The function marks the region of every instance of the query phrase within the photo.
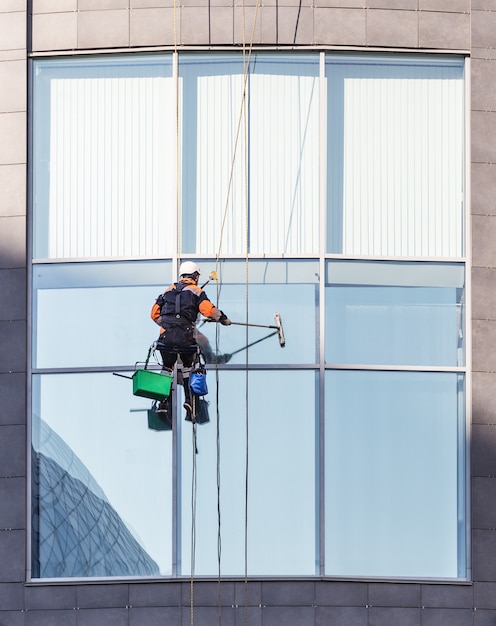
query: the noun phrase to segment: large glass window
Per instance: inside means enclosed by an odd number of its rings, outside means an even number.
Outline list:
[[[175,90],[170,56],[157,56],[86,59],[81,58],[62,61],[37,61],[35,73],[33,154],[36,165],[34,176],[34,258],[140,257],[172,253],[173,230],[170,225],[176,214],[175,186],[176,180],[174,150],[170,147],[175,145]]]
[[[171,262],[150,261],[138,264],[126,262],[108,263],[76,263],[36,264],[33,269],[33,367],[38,368],[101,367],[106,366],[128,365],[145,358],[146,348],[156,339],[158,327],[146,323],[154,300],[172,280]]]
[[[328,204],[330,215],[328,226],[328,251],[345,254],[432,257],[455,257],[463,254],[464,133],[462,123],[464,100],[463,66],[457,60],[441,59],[403,58],[395,62],[387,57],[356,58],[328,56],[326,69],[329,107],[328,142]]]
[[[318,527],[317,477],[315,471],[318,446],[316,435],[316,377],[313,371],[281,371],[251,371],[247,380],[245,372],[222,372],[219,383],[219,425],[221,454],[219,459],[220,497],[221,574],[242,576],[244,572],[245,533],[247,533],[247,566],[249,575],[316,575],[315,549]],[[191,492],[193,462],[196,466],[195,572],[201,575],[210,575],[218,569],[217,539],[218,535],[216,429],[213,423],[199,427],[197,441],[192,443],[191,425],[180,420],[182,482],[181,515],[183,532],[180,548],[180,570],[189,575],[191,564]],[[211,392],[209,411],[213,421],[216,417],[216,394]],[[243,482],[246,476],[249,485],[247,493]],[[248,522],[245,527],[245,510]]]
[[[153,431],[145,426],[149,402],[128,392],[124,380],[109,373],[85,373],[37,374],[33,379],[32,436],[33,483],[32,492],[33,555],[32,560],[33,576],[42,578],[69,577],[142,576],[171,575],[173,559],[172,532],[173,524],[172,490],[173,464],[172,440],[170,433]]]
[[[300,576],[463,579],[467,577],[466,452],[466,387],[470,371],[466,318],[465,191],[464,60],[436,55],[353,55],[310,51],[295,53],[253,52],[248,65],[240,52],[124,55],[33,60],[32,143],[33,164],[31,342],[32,578],[229,576]],[[152,410],[152,400],[134,395],[130,376],[143,364],[160,331],[149,316],[154,301],[176,277],[179,262],[189,259],[201,266],[200,283],[211,300],[234,321],[229,328],[199,318],[197,336],[207,360],[209,422],[194,427],[184,417],[180,367],[173,374],[171,415],[164,422]],[[158,352],[150,352],[149,368],[160,369]]]
[[[463,407],[464,378],[454,373],[355,371],[327,372],[326,381],[325,441],[326,445],[325,496],[326,518],[326,574],[346,576],[381,576],[450,578],[465,575],[465,500],[464,496],[465,418]]]
[[[431,366],[455,366],[464,364],[463,341],[464,266],[460,264],[336,261],[328,263],[328,277],[326,289],[326,362],[340,364],[424,365]]]
[[[186,252],[215,254],[221,244],[224,254],[243,254],[248,239],[249,251],[254,254],[313,254],[319,245],[318,217],[320,169],[314,165],[318,163],[321,134],[319,56],[314,53],[288,55],[256,54],[250,65],[245,87],[244,68],[241,55],[184,56],[180,60],[179,74],[182,80],[185,118],[192,121],[184,129],[183,158],[183,184],[185,215],[184,244]],[[249,216],[240,208],[245,206],[245,194],[249,195]],[[249,107],[243,108],[241,98],[245,88]],[[227,234],[222,242],[219,237],[223,231]]]

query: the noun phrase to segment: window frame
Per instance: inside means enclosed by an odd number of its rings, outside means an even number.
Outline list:
[[[353,369],[381,370],[384,366],[350,364],[346,366],[325,363],[325,285],[326,265],[331,260],[390,261],[429,262],[444,263],[457,262],[465,265],[467,299],[465,303],[465,365],[458,367],[431,367],[421,366],[385,368],[400,371],[437,371],[456,372],[466,376],[465,399],[465,431],[466,451],[464,479],[465,507],[465,533],[466,575],[446,580],[461,582],[471,580],[470,501],[470,453],[471,393],[471,275],[469,166],[470,162],[469,153],[470,147],[468,118],[470,113],[465,105],[463,124],[465,165],[464,170],[465,185],[463,229],[463,256],[454,258],[376,257],[330,253],[327,250],[327,229],[322,227],[320,235],[320,248],[316,256],[302,255],[289,257],[295,261],[309,259],[317,261],[320,269],[319,299],[320,303],[316,327],[319,333],[317,362],[313,364],[295,363],[283,366],[292,370],[313,369],[318,377],[318,405],[320,409],[320,423],[317,427],[319,441],[317,453],[317,460],[325,459],[325,434],[323,414],[325,406],[325,375],[328,370]],[[39,369],[32,365],[33,344],[31,339],[33,307],[32,292],[33,284],[32,273],[39,263],[66,263],[68,259],[37,259],[32,256],[34,239],[33,230],[34,172],[32,136],[36,121],[35,103],[33,99],[36,63],[40,60],[33,57],[28,63],[31,77],[30,113],[29,117],[30,131],[30,157],[28,195],[28,251],[28,297],[27,382],[28,405],[27,412],[28,434],[27,464],[28,472],[28,495],[27,544],[28,550],[27,581],[31,583],[46,583],[50,580],[31,577],[31,442],[31,414],[32,376],[45,373],[63,373],[93,371],[111,371],[114,367],[53,368]],[[453,62],[463,66],[464,100],[468,102],[469,87],[467,77],[470,73],[470,60],[463,55],[435,54],[405,54],[397,55],[375,53],[371,55],[364,53],[353,55],[346,54],[349,58],[368,62],[401,59],[406,63]],[[319,500],[320,516],[317,538],[321,545],[316,551],[319,568],[314,577],[335,579],[339,577],[325,575],[325,560],[324,515],[325,505],[323,472],[322,467],[317,476],[320,492]],[[322,175],[321,180],[319,218],[322,224],[326,224],[326,165],[322,163],[326,142],[324,138],[320,152]],[[337,59],[344,59],[344,55],[338,52],[320,51],[320,78],[325,79],[326,59],[332,56]],[[177,267],[177,249],[165,259],[171,262],[174,274]],[[76,261],[80,263],[93,262],[112,263],[113,260],[87,258]],[[321,114],[324,119],[327,112],[326,96],[321,94]],[[252,369],[278,369],[278,365],[256,366]],[[249,260],[260,259],[263,255],[246,255]],[[177,56],[172,67],[177,75]],[[120,259],[139,262],[139,257]],[[88,579],[70,578],[71,583]],[[185,255],[183,259],[196,258],[197,255]],[[369,579],[358,575],[353,580]],[[270,259],[276,261],[284,257],[274,256]],[[418,582],[425,579],[421,577],[411,579]],[[206,258],[213,263],[216,259],[212,256]],[[169,579],[178,580],[181,576],[173,576]],[[109,577],[113,582],[120,577]],[[387,580],[398,580],[394,576]],[[121,55],[112,58],[120,59]],[[54,63],[61,61],[55,58]]]

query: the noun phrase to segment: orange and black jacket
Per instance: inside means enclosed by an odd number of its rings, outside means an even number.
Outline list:
[[[223,313],[209,300],[206,294],[192,279],[185,278],[179,282],[171,285],[156,300],[152,308],[151,317],[161,328],[162,333],[168,326],[186,325],[185,326],[195,325],[199,313],[208,318],[218,321]]]

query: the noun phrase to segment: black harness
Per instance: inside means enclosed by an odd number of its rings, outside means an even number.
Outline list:
[[[165,292],[157,299],[157,303],[161,308],[161,325],[166,331],[160,338],[160,344],[170,351],[177,352],[188,350],[196,349],[195,330],[195,324],[198,312],[198,306],[196,294],[190,290],[185,289],[189,284],[181,282],[176,284],[174,288]]]

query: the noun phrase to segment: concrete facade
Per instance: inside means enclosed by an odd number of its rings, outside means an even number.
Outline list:
[[[294,581],[223,582],[219,590],[223,624],[318,626],[331,623],[341,626],[488,626],[496,623],[496,408],[492,384],[496,385],[496,202],[496,0],[268,0],[259,7],[253,43],[269,46],[311,46],[336,48],[467,52],[471,59],[471,204],[473,408],[471,436],[472,482],[472,582],[467,584],[425,584],[390,582]],[[27,100],[28,86],[27,59],[31,55],[80,51],[203,47],[238,46],[251,38],[251,26],[256,9],[255,0],[247,0],[244,21],[242,3],[237,0],[181,0],[175,9],[173,0],[2,0],[0,7],[0,249],[0,541],[0,626],[125,626],[190,623],[190,582],[49,585],[25,585],[26,547],[26,464],[27,228]],[[218,583],[195,581],[195,622],[204,626],[219,624]]]

